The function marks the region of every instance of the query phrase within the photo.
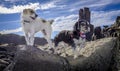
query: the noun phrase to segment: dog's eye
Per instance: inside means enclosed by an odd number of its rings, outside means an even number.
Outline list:
[[[81,25],[84,26],[85,26],[85,22],[81,22]]]
[[[35,12],[33,11],[29,11],[33,14]]]
[[[85,24],[81,23],[82,26],[85,26]]]

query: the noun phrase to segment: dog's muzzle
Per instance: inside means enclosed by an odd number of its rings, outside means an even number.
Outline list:
[[[84,39],[85,37],[86,39],[86,34],[81,32],[80,33],[80,37]]]
[[[35,17],[30,16],[30,19],[31,17],[34,21],[36,19],[38,15],[36,14],[35,13]]]

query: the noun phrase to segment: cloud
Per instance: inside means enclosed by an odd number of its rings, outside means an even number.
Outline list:
[[[69,30],[72,30],[74,24],[77,20],[78,18],[78,14],[75,13],[76,12],[78,13],[78,10],[81,8],[86,7],[90,7],[90,9],[94,10],[91,13],[91,24],[96,25],[94,26],[108,25],[113,24],[115,20],[115,17],[119,15],[120,14],[120,10],[112,11],[97,11],[97,10],[101,9],[100,10],[110,4],[114,4],[115,3],[120,2],[120,0],[115,0],[117,1],[111,0],[98,0],[100,1],[92,0],[88,0],[74,1],[74,3],[69,3],[71,4],[65,3],[68,1],[64,0],[65,1],[59,0],[55,0],[45,3],[42,4],[38,3],[30,3],[26,5],[19,5],[15,6],[15,4],[13,7],[9,8],[2,6],[0,6],[0,14],[4,14],[17,13],[21,12],[24,8],[35,8],[36,10],[40,9],[45,11],[43,12],[48,16],[50,14],[49,18],[55,18],[55,21],[52,26],[53,27],[53,31]],[[11,31],[15,32],[14,31],[19,29],[20,28],[10,31],[13,32]],[[55,8],[51,10],[48,10],[52,8]],[[72,14],[71,16],[71,12],[75,12]],[[54,16],[52,17],[51,15],[52,15]],[[11,0],[6,0],[9,1]],[[41,11],[40,13],[42,14]],[[17,21],[12,21],[15,22]],[[96,11],[94,11],[95,9]],[[52,14],[51,13],[52,10]],[[4,23],[3,21],[2,23]],[[7,29],[6,31],[8,31]]]
[[[92,11],[91,16],[91,24],[92,24],[96,27],[97,26],[110,25],[114,23],[117,16],[119,16],[120,12],[120,10],[116,10],[118,11],[107,11],[109,12],[103,11]],[[57,17],[56,16],[55,21],[52,26],[53,26],[53,31],[57,31],[68,30],[72,30],[75,23],[75,21],[76,23],[78,19],[78,15],[76,14],[71,14],[73,15],[63,16]]]
[[[91,24],[93,24],[95,26],[110,25],[114,23],[116,18],[120,13],[120,10],[116,10],[118,11],[107,11],[109,12],[103,11],[92,11],[91,14]],[[52,26],[54,32],[55,31],[70,30],[72,30],[75,23],[76,21],[77,23],[78,18],[78,14],[74,14],[66,16],[61,16],[57,17],[54,19],[55,21]],[[5,34],[9,33],[13,33],[22,31],[21,28],[17,28],[19,29],[7,30],[1,31],[0,33]],[[12,21],[15,22],[17,21]]]
[[[80,0],[82,1],[76,2],[73,4],[69,6],[68,7],[69,11],[72,12],[78,10],[78,8],[88,7],[94,9],[94,10],[98,10],[102,9],[107,6],[107,5],[116,3],[116,1],[110,0],[98,0],[100,1],[92,0]],[[119,0],[119,2],[120,2],[120,1]]]
[[[117,16],[119,16],[120,12],[120,10],[117,10],[113,11],[92,11],[91,14],[91,24],[93,24],[95,26],[110,25],[114,23]],[[73,15],[61,16],[57,17],[54,19],[55,21],[52,26],[53,27],[53,31],[57,31],[68,30],[72,30],[75,23],[76,21],[77,23],[78,18],[78,14],[71,14]],[[19,29],[9,30],[5,30],[0,32],[0,33],[4,34],[17,32],[21,31],[21,28],[17,28]],[[14,21],[8,21],[11,22],[18,22],[18,20]]]
[[[6,30],[0,31],[0,34],[8,34],[12,33],[21,32],[22,31],[22,27],[19,28],[11,30]]]
[[[103,11],[92,11],[91,16],[91,24],[93,24],[95,26],[110,25],[114,23],[116,18],[120,13],[120,10],[116,10],[118,11],[107,11],[109,12]],[[52,26],[53,30],[53,32],[55,31],[59,31],[57,32],[64,30],[72,30],[75,23],[76,21],[77,23],[78,18],[78,14],[73,14],[71,15],[65,16],[61,16],[57,17],[54,19],[55,21]],[[5,30],[0,32],[1,34],[5,34],[14,33],[22,31],[22,28],[21,27],[16,29],[10,30]]]
[[[53,33],[55,31],[68,30],[72,30],[72,28],[75,22],[77,21],[78,15],[74,14],[67,16],[63,16],[57,17],[56,16],[55,21],[52,26],[53,28]],[[21,32],[22,30],[21,26],[20,28],[15,29],[11,30],[6,30],[0,31],[0,34],[7,34],[12,33]],[[19,21],[17,19],[16,21],[2,22],[3,23],[17,22]]]
[[[120,0],[112,0],[113,5],[114,4],[116,4],[120,3]]]
[[[0,23],[4,24],[5,23],[20,23],[20,20],[12,20],[14,21],[10,21],[0,22]]]
[[[12,7],[8,8],[3,5],[0,5],[0,14],[5,14],[18,13],[22,12],[23,9],[27,8],[31,8],[37,10],[39,9],[44,10],[52,8],[59,7],[61,8],[61,6],[58,6],[55,4],[61,0],[56,0],[58,1],[51,1],[43,4],[37,3],[39,2],[35,3],[31,3],[24,5],[13,5]],[[21,0],[6,0],[4,1],[16,2]],[[62,7],[63,7],[63,6],[62,5]]]
[[[26,1],[24,0],[4,0],[4,1],[12,3],[22,1]]]
[[[53,27],[53,31],[57,31],[66,30],[72,30],[73,28],[73,26],[77,20],[78,16],[79,15],[73,14],[72,15],[64,16],[57,17],[56,16],[55,21],[52,26]]]
[[[22,12],[22,10],[26,8],[39,9],[39,5],[41,4],[37,3],[29,3],[31,4],[23,5],[19,5],[15,6],[15,4],[13,7],[9,8],[0,6],[0,14],[7,14],[14,13],[18,13]]]
[[[46,4],[41,4],[40,9],[42,9],[43,10],[52,8],[56,7],[55,3],[57,2],[55,1],[51,1],[53,2],[44,3]]]
[[[91,23],[96,26],[109,25],[113,24],[114,23],[117,16],[119,16],[120,12],[120,10],[115,10],[117,11],[107,11],[109,12],[103,11],[92,11],[91,18]]]

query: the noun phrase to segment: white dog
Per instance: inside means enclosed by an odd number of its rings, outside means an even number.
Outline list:
[[[52,43],[51,38],[52,29],[51,25],[53,22],[53,20],[51,20],[47,21],[41,18],[37,17],[38,16],[33,9],[24,9],[21,15],[22,28],[23,28],[25,35],[25,37],[27,45],[29,45],[33,46],[34,44],[34,37],[35,33],[39,32],[40,30],[44,35],[44,36],[47,41],[49,45],[49,47],[52,47]]]

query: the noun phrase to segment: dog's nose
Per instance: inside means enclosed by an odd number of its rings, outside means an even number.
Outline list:
[[[35,14],[35,18],[36,17],[39,15]]]

